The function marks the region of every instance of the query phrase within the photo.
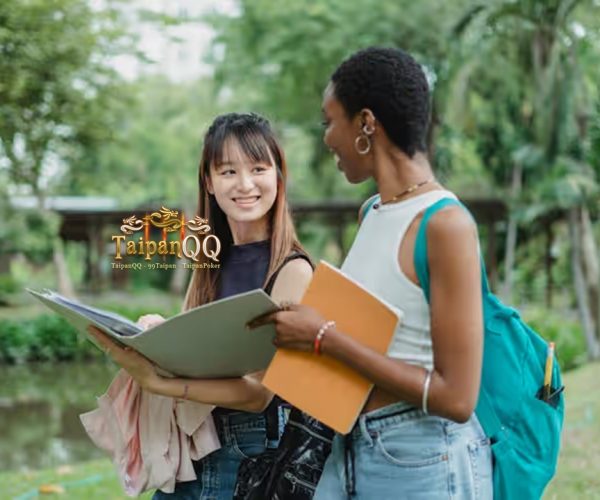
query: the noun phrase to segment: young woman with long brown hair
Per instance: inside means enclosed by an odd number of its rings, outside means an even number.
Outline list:
[[[255,114],[231,114],[217,117],[206,133],[199,171],[199,216],[208,220],[214,234],[221,242],[221,269],[205,266],[195,269],[184,302],[184,310],[219,299],[258,288],[264,288],[277,303],[299,301],[312,276],[312,266],[297,238],[290,215],[286,195],[287,168],[284,154],[267,120]],[[276,399],[261,383],[261,373],[238,378],[193,380],[160,377],[147,359],[135,352],[122,349],[100,334],[95,335],[108,348],[113,359],[131,375],[144,389],[157,394],[215,405],[213,416],[222,447],[194,464],[197,480],[178,483],[173,494],[156,491],[154,498],[232,499],[240,461],[261,454],[269,446],[276,446],[284,421]],[[147,324],[157,320],[156,316],[142,319]]]

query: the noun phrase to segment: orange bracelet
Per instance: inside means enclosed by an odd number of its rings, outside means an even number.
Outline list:
[[[330,328],[335,326],[335,321],[326,321],[320,328],[315,338],[314,343],[314,353],[320,356],[321,352],[321,347],[322,341],[326,331]]]

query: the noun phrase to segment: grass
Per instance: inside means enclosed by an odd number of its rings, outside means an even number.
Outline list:
[[[544,495],[544,500],[600,499],[600,392],[597,387],[600,376],[600,363],[589,364],[567,373],[564,378],[566,388],[566,420],[563,435],[563,443],[559,462],[558,473]],[[40,485],[56,485],[64,488],[64,494],[46,496],[64,499],[85,500],[125,499],[111,463],[106,459],[52,469],[30,472],[8,472],[0,473],[0,490],[2,498],[9,498],[21,500],[37,498]],[[146,493],[139,498],[149,499],[152,494]]]
[[[41,497],[80,500],[107,500],[128,498],[123,492],[115,474],[113,466],[108,459],[104,459],[68,466],[62,466],[55,469],[17,473],[0,473],[0,496],[4,499],[26,500]],[[52,494],[39,494],[43,488],[56,488],[59,492]],[[147,493],[138,498],[150,499],[153,494]]]
[[[600,500],[600,393],[598,382],[600,378],[600,362],[586,365],[569,372],[563,377],[566,388],[566,415],[563,439],[557,474],[544,496],[544,500],[583,499],[591,499]]]

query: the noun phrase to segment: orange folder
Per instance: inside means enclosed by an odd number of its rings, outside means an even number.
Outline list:
[[[340,433],[346,434],[351,430],[367,400],[373,385],[368,379],[330,356],[284,349],[278,349],[262,381],[267,388],[287,401]],[[387,352],[397,325],[400,319],[397,313],[360,285],[329,264],[320,262],[301,303],[315,308],[328,320],[335,320],[337,329],[378,352],[383,354]]]

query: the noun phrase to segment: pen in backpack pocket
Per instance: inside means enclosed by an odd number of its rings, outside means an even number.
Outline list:
[[[546,401],[549,399],[551,391],[551,384],[553,367],[554,355],[554,342],[549,342],[545,367],[545,372],[543,390],[543,397]]]

